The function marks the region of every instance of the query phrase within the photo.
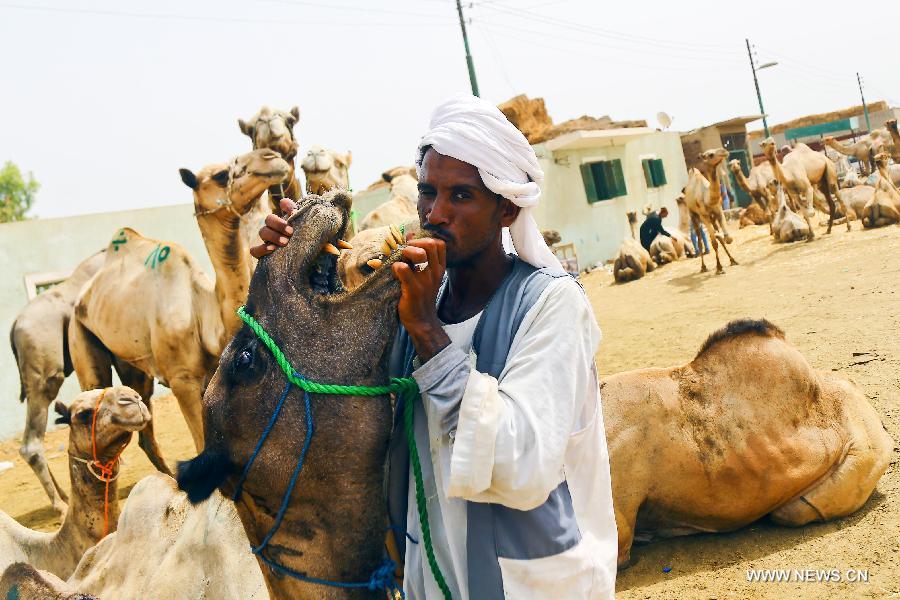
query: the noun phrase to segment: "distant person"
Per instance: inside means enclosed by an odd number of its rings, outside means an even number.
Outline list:
[[[700,239],[698,240],[697,228],[695,228],[693,223],[690,224],[690,234],[693,245],[698,254],[708,254],[710,250],[710,245],[705,229],[702,225],[699,228],[699,233]],[[699,245],[698,241],[702,241],[703,247]]]
[[[641,224],[639,232],[640,240],[642,246],[649,251],[650,246],[655,238],[661,234],[671,238],[671,235],[663,228],[662,219],[668,216],[668,208],[662,207],[658,214],[654,211],[650,211],[646,216],[645,221]]]
[[[720,181],[720,191],[722,199],[723,210],[729,210],[732,204],[728,186],[726,186],[724,181]]]

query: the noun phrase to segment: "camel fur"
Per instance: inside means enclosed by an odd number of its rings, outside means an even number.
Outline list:
[[[400,255],[399,247],[355,291],[341,291],[337,279],[336,257],[322,249],[347,234],[350,224],[348,194],[334,191],[325,197],[304,197],[289,221],[299,226],[286,247],[260,260],[250,287],[246,310],[276,339],[295,370],[308,380],[370,386],[387,383],[387,355],[398,325],[397,308],[401,289],[389,266]],[[392,424],[392,406],[389,398],[309,395],[316,431],[281,526],[264,552],[270,560],[313,577],[346,582],[365,581],[382,562],[386,517],[383,496],[384,463]],[[242,327],[226,348],[204,397],[204,423],[208,444],[199,456],[179,466],[178,484],[193,502],[203,501],[217,488],[226,496],[234,496],[238,480],[274,410],[286,377],[250,327]],[[302,393],[291,387],[278,420],[248,474],[235,506],[251,544],[258,545],[271,527],[297,459],[307,427]],[[348,592],[302,582],[279,574],[260,563],[271,598],[345,598]]]
[[[777,190],[778,210],[775,215],[772,224],[772,233],[777,242],[792,242],[807,238],[809,233],[807,223],[787,205],[783,188],[779,185]]]
[[[361,232],[370,229],[395,224],[404,223],[411,220],[418,220],[418,211],[417,207],[418,197],[418,179],[404,173],[397,175],[390,175],[390,195],[389,199],[368,213],[360,221],[357,229]],[[390,173],[385,173],[383,177],[387,177]]]
[[[775,177],[771,167],[767,162],[753,167],[750,171],[749,176],[744,175],[740,161],[736,159],[729,162],[728,166],[739,186],[753,199],[754,203],[743,210],[740,219],[740,228],[751,224],[757,225],[771,222],[772,216],[777,209],[777,203],[774,196]]]
[[[319,146],[312,146],[301,163],[301,167],[306,177],[306,193],[321,195],[333,189],[349,190],[349,168],[352,162],[352,153],[340,154],[334,151],[325,149]]]
[[[182,168],[181,179],[193,190],[196,217],[217,277],[214,286],[193,259],[180,245],[146,238],[130,228],[121,229],[107,248],[105,264],[83,288],[76,302],[73,322],[69,329],[69,340],[75,369],[83,390],[109,385],[111,356],[142,372],[146,386],[138,391],[146,396],[156,378],[173,390],[198,450],[204,445],[200,407],[203,390],[214,369],[220,352],[241,323],[235,313],[246,297],[251,273],[248,246],[240,231],[240,216],[251,209],[269,186],[287,176],[288,164],[273,150],[261,149],[235,158],[230,164],[209,165],[197,174]]]
[[[97,477],[95,468],[86,464],[96,459],[106,464],[119,454],[131,440],[132,432],[141,431],[151,420],[150,412],[136,391],[124,386],[81,392],[68,407],[59,401],[54,405],[60,416],[56,422],[69,424],[69,469],[72,485],[70,502],[61,528],[55,533],[33,531],[21,525],[4,512],[0,511],[0,571],[17,562],[27,562],[36,568],[48,571],[61,578],[66,578],[72,573],[83,553],[104,536],[104,512],[107,484]],[[115,530],[119,512],[117,495],[118,487],[114,478],[108,485],[108,514],[110,531]],[[96,455],[92,441],[92,427],[95,420]],[[118,465],[114,465],[113,477],[117,477]]]
[[[767,321],[739,320],[710,335],[692,362],[671,368],[649,368],[621,373],[605,378],[601,385],[619,544],[619,567],[628,566],[633,540],[644,541],[703,532],[721,532],[739,529],[767,515],[778,524],[793,527],[840,518],[854,512],[864,505],[892,459],[894,442],[886,432],[877,413],[858,388],[831,371],[815,371],[799,351],[786,340],[782,331]]]
[[[642,278],[646,273],[654,270],[657,266],[646,249],[635,240],[631,239],[624,239],[614,263],[613,272],[614,278],[617,283],[623,283]]]

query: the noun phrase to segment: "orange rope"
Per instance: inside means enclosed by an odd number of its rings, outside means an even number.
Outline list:
[[[91,431],[93,464],[100,473],[100,479],[105,482],[104,511],[104,523],[103,538],[109,533],[109,484],[114,478],[114,471],[118,463],[120,456],[127,445],[122,447],[116,455],[111,460],[106,463],[101,463],[97,455],[96,432],[96,423],[100,405],[106,393],[109,388],[104,388],[99,395],[95,407],[92,420]]]

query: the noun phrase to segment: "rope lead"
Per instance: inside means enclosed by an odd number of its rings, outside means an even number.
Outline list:
[[[393,574],[396,567],[394,562],[388,559],[376,570],[367,582],[344,583],[309,577],[273,561],[264,555],[263,551],[280,526],[311,443],[314,431],[310,393],[337,395],[366,396],[379,396],[395,393],[403,405],[404,428],[414,475],[417,510],[422,530],[422,540],[430,569],[445,600],[451,600],[451,593],[435,557],[431,536],[420,460],[413,430],[413,401],[419,394],[418,386],[414,378],[391,378],[389,386],[365,386],[324,384],[305,379],[293,368],[285,355],[267,332],[242,306],[237,311],[238,316],[257,336],[269,350],[288,380],[280,396],[275,409],[239,479],[233,499],[238,500],[251,467],[259,454],[265,441],[274,427],[292,385],[303,390],[306,427],[306,434],[301,452],[273,525],[258,547],[252,548],[254,554],[276,571],[305,582],[342,588],[354,588],[396,590]]]

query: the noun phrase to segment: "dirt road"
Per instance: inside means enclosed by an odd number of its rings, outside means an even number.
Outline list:
[[[600,270],[582,278],[605,336],[596,360],[603,374],[643,367],[672,365],[689,361],[709,333],[737,317],[764,317],[779,325],[816,368],[837,371],[858,383],[876,408],[894,440],[900,438],[900,227],[861,232],[856,222],[850,234],[840,227],[809,244],[773,245],[764,226],[738,231],[733,252],[741,265],[726,268],[726,275],[700,274],[696,259],[665,266],[640,281],[612,286],[612,276]],[[896,456],[871,500],[858,513],[839,521],[796,529],[783,528],[763,521],[735,533],[695,536],[640,546],[633,551],[637,564],[619,576],[617,597],[625,599],[824,598],[900,598],[900,472]],[[0,508],[32,527],[48,531],[58,527],[35,477],[16,452],[17,441],[0,443],[0,461],[11,460],[16,466],[0,475]],[[190,437],[173,398],[156,401],[156,423],[168,461],[193,456]],[[749,583],[748,569],[839,570],[841,582]],[[126,451],[120,496],[124,497],[132,485],[152,468],[135,443]],[[47,436],[53,472],[67,482],[65,463],[65,429]],[[868,583],[847,582],[847,569],[868,570]]]

